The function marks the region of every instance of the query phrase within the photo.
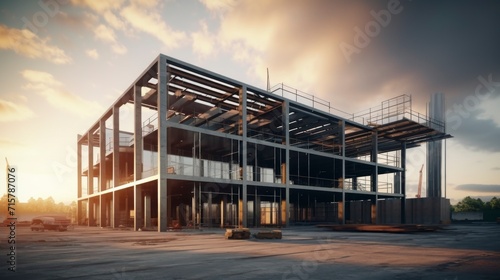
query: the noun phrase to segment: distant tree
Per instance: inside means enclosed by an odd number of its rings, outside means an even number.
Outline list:
[[[45,211],[45,204],[43,199],[39,197],[36,201],[35,208],[34,207],[35,211],[35,212],[40,213],[44,213]]]
[[[475,212],[482,211],[485,209],[485,205],[483,201],[479,198],[475,199],[470,197],[471,196],[467,196],[454,207],[455,212]]]
[[[32,213],[36,212],[37,208],[36,206],[37,202],[33,197],[30,197],[30,198],[27,203],[26,206],[26,207],[25,211],[31,213]]]
[[[56,212],[56,204],[53,198],[50,196],[44,200],[44,210],[46,213],[55,212]]]
[[[485,209],[490,210],[495,210],[500,209],[500,199],[496,198],[498,197],[493,197],[489,202],[485,203]]]
[[[8,196],[9,195],[5,194],[0,198],[0,216],[4,216],[5,219],[7,217],[8,207]],[[2,222],[1,219],[0,222]]]

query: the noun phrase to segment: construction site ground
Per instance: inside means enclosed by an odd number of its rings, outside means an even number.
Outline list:
[[[224,237],[225,229],[182,230],[163,233],[78,226],[64,232],[51,231],[33,232],[27,227],[17,227],[16,232],[16,272],[8,272],[8,240],[8,227],[3,227],[1,232],[0,279],[219,279],[416,279],[498,279],[500,272],[500,225],[491,223],[453,225],[431,232],[396,233],[380,232],[345,232],[311,226],[293,227],[282,229],[282,239],[261,239],[229,240]],[[250,229],[255,234],[261,229]]]

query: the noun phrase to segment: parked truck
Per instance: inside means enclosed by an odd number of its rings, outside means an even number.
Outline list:
[[[71,222],[70,219],[69,219],[62,215],[47,215],[43,216],[39,216],[32,218],[31,229],[33,231],[55,230],[60,231],[66,231]]]

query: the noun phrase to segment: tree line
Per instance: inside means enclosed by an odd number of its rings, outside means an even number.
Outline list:
[[[73,216],[76,212],[76,202],[74,201],[69,204],[65,204],[61,202],[57,203],[55,201],[51,196],[45,199],[39,198],[36,199],[32,197],[25,203],[21,203],[17,202],[15,208],[16,212],[20,215],[25,214],[46,214],[51,213],[66,214],[69,216]],[[7,193],[0,198],[0,208],[2,212],[7,211],[8,205],[8,198]]]
[[[478,212],[492,210],[500,210],[500,199],[494,196],[489,202],[484,202],[479,198],[471,198],[469,195],[455,205],[450,206],[453,212]]]

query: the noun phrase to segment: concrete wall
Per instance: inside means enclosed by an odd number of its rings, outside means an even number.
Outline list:
[[[401,199],[388,199],[386,200],[382,200],[378,201],[377,218],[377,224],[401,224]]]
[[[449,199],[439,198],[414,198],[406,200],[406,224],[448,224],[451,222],[450,215],[450,203]],[[401,224],[401,200],[399,199],[378,200],[377,217],[377,224]]]
[[[450,203],[449,199],[442,198],[438,197],[428,197],[424,198],[414,198],[406,200],[406,220],[407,224],[447,224],[451,223],[450,214]]]
[[[452,220],[455,221],[482,221],[483,219],[483,212],[455,212],[453,213],[452,214]]]

